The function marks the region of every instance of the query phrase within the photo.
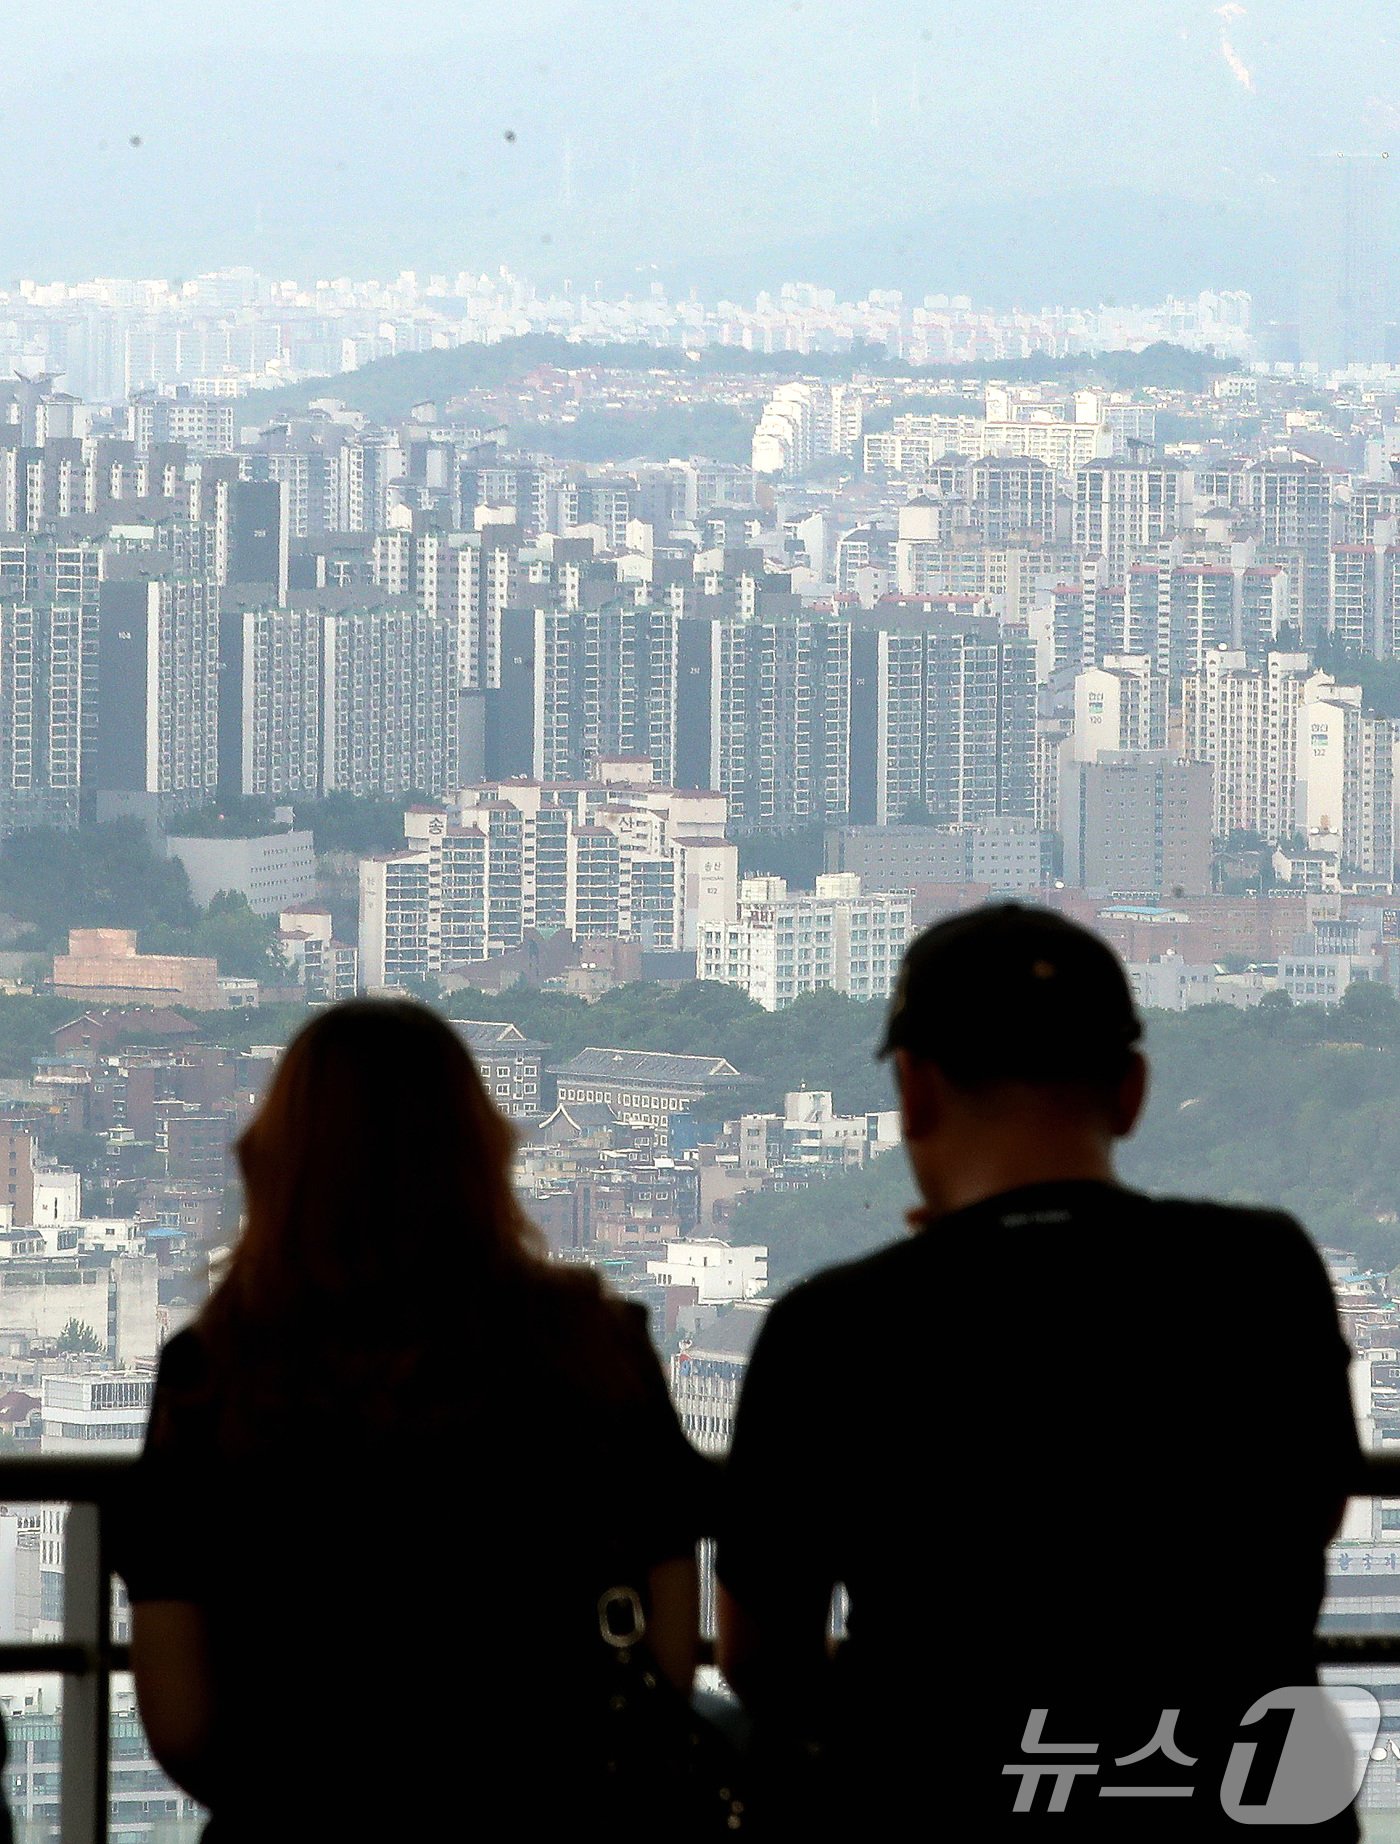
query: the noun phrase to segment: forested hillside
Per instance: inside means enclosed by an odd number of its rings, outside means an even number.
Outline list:
[[[404,417],[417,401],[442,402],[473,391],[491,391],[518,381],[540,366],[576,371],[595,367],[634,372],[666,372],[698,381],[722,376],[789,375],[848,377],[862,371],[880,376],[984,379],[1057,378],[1069,383],[1101,382],[1115,389],[1163,388],[1201,390],[1227,363],[1213,355],[1159,342],[1140,351],[1122,350],[1056,359],[1040,352],[1027,358],[917,368],[873,345],[841,353],[756,353],[740,347],[713,347],[694,355],[680,349],[630,344],[589,344],[537,332],[487,345],[473,344],[376,359],[350,372],[306,380],[295,386],[251,392],[243,402],[248,421],[301,413],[316,399],[334,397],[377,421]]]
[[[1368,1263],[1389,1268],[1400,1262],[1400,1006],[1387,990],[1362,985],[1334,1013],[1272,999],[1251,1013],[1215,1008],[1149,1018],[1147,1044],[1154,1082],[1144,1124],[1124,1150],[1124,1175],[1146,1189],[1270,1203],[1297,1213],[1319,1241],[1353,1250]],[[893,1106],[890,1072],[873,1059],[883,1009],[824,992],[770,1015],[730,988],[694,983],[673,989],[637,985],[618,988],[591,1005],[568,995],[519,990],[495,996],[465,990],[451,995],[447,1010],[459,1017],[508,1020],[548,1047],[550,1061],[566,1058],[587,1044],[723,1055],[754,1080],[747,1102],[755,1111],[780,1109],[784,1092],[804,1086],[832,1090],[838,1111],[856,1113]],[[733,1227],[736,1239],[768,1243],[775,1280],[786,1283],[824,1263],[849,1257],[902,1233],[903,1214],[915,1201],[904,1158],[895,1151],[867,1171],[792,1195],[755,1197],[740,1204]],[[23,1075],[71,1006],[52,998],[0,998],[0,1076]],[[201,1027],[223,1042],[280,1041],[305,1016],[298,1008],[201,1016]]]
[[[1122,1157],[1125,1177],[1149,1191],[1203,1195],[1282,1206],[1298,1215],[1319,1241],[1353,1250],[1367,1263],[1388,1268],[1400,1263],[1400,1005],[1382,989],[1353,988],[1351,1001],[1332,1013],[1271,1002],[1251,1014],[1216,1008],[1150,1018],[1147,1044],[1153,1068],[1153,1089],[1145,1119]],[[856,1254],[898,1235],[914,1194],[902,1156],[894,1152],[868,1171],[796,1195],[750,1199],[739,1208],[734,1227],[735,1238],[769,1243],[774,1278],[785,1283],[828,1261]]]

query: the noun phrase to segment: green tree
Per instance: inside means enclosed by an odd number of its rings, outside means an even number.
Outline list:
[[[11,834],[0,843],[0,910],[30,927],[28,945],[52,951],[63,947],[70,928],[98,926],[144,929],[156,925],[187,928],[197,917],[184,867],[156,850],[140,822],[123,819],[71,830],[40,828]]]
[[[216,959],[222,974],[274,983],[285,979],[287,970],[277,942],[276,921],[256,915],[242,892],[218,891],[192,933],[204,953]]]
[[[47,995],[0,994],[0,1077],[31,1076],[34,1058],[53,1052],[53,1031],[75,1017],[81,1008],[76,1002]]]
[[[1361,986],[1349,1012],[1288,1004],[1281,994],[1247,1013],[1223,1006],[1149,1017],[1147,1046],[1152,1067],[1151,1095],[1142,1126],[1122,1149],[1121,1166],[1126,1180],[1154,1193],[1203,1196],[1272,1206],[1293,1213],[1319,1242],[1352,1251],[1364,1266],[1390,1271],[1400,1262],[1400,1160],[1390,1155],[1400,1143],[1400,1035],[1390,993]],[[774,1282],[780,1287],[829,1262],[848,1259],[904,1233],[903,1215],[914,1196],[905,1160],[890,1152],[865,1171],[818,1183],[792,1195],[754,1194],[739,1200],[731,1229],[735,1240],[768,1243]],[[770,1020],[772,1044],[790,1013],[778,1013]],[[822,1042],[819,1054],[829,1068],[837,1068],[830,1045]],[[854,1064],[845,1086],[860,1105]],[[990,1245],[980,1252],[994,1264],[1001,1251]]]
[[[185,1013],[198,1024],[203,1040],[240,1051],[266,1045],[284,1046],[309,1017],[310,1007],[303,999],[294,1002],[254,1007],[239,1007],[219,1012]]]
[[[107,1144],[99,1134],[80,1129],[62,1129],[52,1133],[47,1139],[47,1148],[59,1165],[75,1169],[87,1180],[96,1176],[107,1157]]]
[[[1314,658],[1318,667],[1331,673],[1341,683],[1361,686],[1365,703],[1381,716],[1400,719],[1400,662],[1393,659],[1380,660],[1368,655],[1358,655],[1347,651],[1328,636],[1321,635],[1314,650]]]
[[[96,1354],[101,1352],[103,1347],[93,1327],[88,1323],[73,1317],[66,1322],[57,1341],[58,1350],[65,1354]]]
[[[404,417],[416,402],[431,400],[443,404],[472,392],[494,392],[544,365],[568,372],[604,368],[619,372],[664,374],[698,382],[714,378],[778,378],[796,375],[849,379],[858,374],[889,378],[980,381],[989,379],[1104,384],[1116,389],[1139,390],[1157,387],[1200,394],[1212,377],[1231,369],[1231,361],[1161,341],[1142,349],[1064,356],[1035,353],[1026,357],[917,368],[874,343],[854,342],[846,352],[757,354],[737,347],[710,347],[698,355],[638,343],[598,345],[534,332],[487,346],[469,345],[378,359],[351,372],[249,395],[247,416],[264,420],[304,410],[316,398],[332,394],[376,421]]]
[[[404,844],[404,809],[414,804],[437,804],[425,793],[413,791],[394,797],[362,797],[339,791],[317,800],[298,803],[295,810],[298,825],[312,830],[317,854],[340,852],[361,856],[397,849]]]
[[[223,976],[258,979],[267,983],[280,983],[287,974],[278,946],[276,921],[256,915],[241,892],[219,891],[193,924],[183,927],[159,927],[146,930],[140,943],[145,951],[212,958]]]
[[[178,836],[244,838],[275,830],[274,803],[270,798],[255,796],[224,796],[208,806],[182,814],[170,829]]]
[[[1368,980],[1358,980],[1349,984],[1330,1021],[1338,1041],[1378,1047],[1400,1043],[1400,1002],[1388,986]]]

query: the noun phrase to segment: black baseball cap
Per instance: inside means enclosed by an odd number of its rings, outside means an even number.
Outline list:
[[[1114,951],[1101,938],[1052,910],[1007,903],[965,911],[929,927],[909,944],[892,997],[879,1057],[900,1048],[937,1064],[953,1082],[1116,1082],[1143,1032],[1126,973]]]

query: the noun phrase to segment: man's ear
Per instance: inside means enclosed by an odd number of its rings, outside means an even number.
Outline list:
[[[900,1107],[901,1129],[906,1142],[924,1139],[935,1129],[943,1111],[943,1078],[935,1066],[913,1056],[904,1048],[897,1048],[894,1053]]]
[[[1149,1068],[1145,1057],[1135,1049],[1130,1056],[1129,1066],[1117,1088],[1110,1123],[1112,1133],[1115,1138],[1125,1138],[1133,1132],[1145,1106],[1150,1085]]]

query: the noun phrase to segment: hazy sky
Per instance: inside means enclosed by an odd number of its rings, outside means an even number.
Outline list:
[[[6,180],[0,195],[1,276],[178,273],[237,261],[296,276],[514,264],[533,273],[634,286],[656,272],[673,284],[744,289],[798,275],[835,283],[969,289],[988,299],[1037,301],[1215,285],[1268,289],[1285,265],[1301,153],[1400,150],[1400,28],[1392,35],[1393,0],[1226,0],[980,0],[663,0],[645,7],[591,0],[375,0],[243,0],[217,17],[185,0],[49,0],[27,9],[10,0],[4,28]]]

